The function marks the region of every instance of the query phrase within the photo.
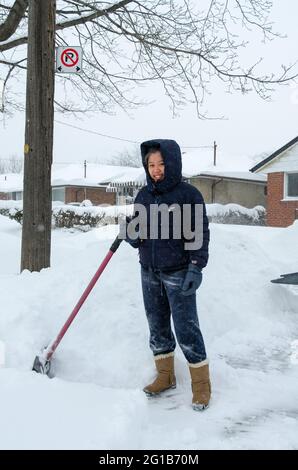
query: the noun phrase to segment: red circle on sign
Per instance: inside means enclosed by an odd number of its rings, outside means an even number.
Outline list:
[[[75,49],[69,48],[63,51],[61,55],[61,61],[63,65],[67,67],[71,67],[75,66],[78,62],[79,57],[78,53]]]

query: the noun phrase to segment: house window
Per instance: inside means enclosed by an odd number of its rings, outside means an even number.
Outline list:
[[[18,191],[16,192],[12,192],[11,195],[12,200],[21,200],[23,199],[23,195],[22,191]]]
[[[287,176],[287,197],[298,197],[298,173],[289,173]]]
[[[57,188],[52,188],[52,201],[59,201],[64,203],[65,201],[65,187],[55,187]]]

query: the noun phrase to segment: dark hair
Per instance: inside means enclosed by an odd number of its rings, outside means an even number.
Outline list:
[[[150,147],[147,152],[144,158],[145,164],[147,166],[148,166],[148,162],[149,158],[152,154],[154,154],[158,152],[160,153],[160,148],[158,147]]]

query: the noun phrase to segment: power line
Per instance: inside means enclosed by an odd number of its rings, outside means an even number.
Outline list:
[[[137,144],[141,144],[141,142],[139,141],[134,141],[104,134],[95,131],[70,124],[61,121],[55,120],[55,122],[81,131],[92,134],[97,135],[115,140],[131,143]],[[200,149],[207,148],[209,149],[214,147],[212,146],[185,146],[181,145],[181,148],[188,149]]]
[[[137,144],[141,144],[141,142],[139,141],[134,141],[114,136],[112,136],[100,133],[99,132],[84,128],[57,120],[54,120],[55,122],[65,126],[69,127],[88,133],[115,140],[130,143]],[[214,147],[212,146],[185,146],[181,145],[180,147],[183,149],[210,149]],[[1,162],[2,161],[11,161],[11,159],[3,158],[0,157]],[[18,161],[22,161],[21,159],[17,159]]]
[[[207,146],[186,146],[180,145],[181,148],[186,149],[204,149],[202,148],[208,149],[215,148],[211,145]]]
[[[131,143],[138,144],[142,143],[141,142],[129,140],[117,137],[99,133],[99,132],[87,129],[81,128],[81,127],[70,124],[56,120],[55,121],[55,122],[66,126],[92,134],[97,135],[115,140]]]

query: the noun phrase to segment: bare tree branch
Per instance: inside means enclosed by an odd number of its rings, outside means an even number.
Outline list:
[[[19,64],[27,59],[22,59],[21,61],[15,62],[11,62],[3,60],[0,59],[0,63],[2,63],[2,64],[14,67],[17,67],[25,70],[28,68]]]
[[[10,41],[9,43],[4,43],[1,45],[0,43],[0,52],[3,52],[14,48],[27,43],[28,37],[26,36]]]
[[[64,22],[64,23],[57,24],[56,29],[57,31],[72,27],[81,25],[103,16],[109,15],[109,14],[114,12],[128,4],[134,1],[135,0],[123,0],[113,5],[112,6],[102,10],[97,10],[96,8],[96,12],[90,15],[81,17],[81,18],[76,19]],[[87,5],[85,2],[81,2],[77,1],[77,3]]]
[[[62,30],[68,28],[84,24],[102,16],[105,16],[116,11],[117,9],[121,8],[127,4],[132,2],[135,0],[123,0],[103,10],[96,10],[96,12],[90,15],[81,17],[80,18],[64,22],[65,23],[58,23],[56,26],[56,31]],[[16,40],[0,45],[0,53],[10,49],[23,44],[27,43],[28,37],[23,37]],[[1,42],[6,40],[8,38],[2,39],[0,38]],[[18,1],[23,1],[21,0],[15,0]],[[12,34],[7,37],[10,37],[13,33]]]
[[[24,16],[28,5],[28,0],[15,0],[14,4],[11,8],[7,17],[4,23],[0,24],[0,41],[5,41],[11,37],[19,26],[20,22]]]
[[[7,110],[8,103],[7,102],[5,98],[6,92],[7,87],[9,80],[11,77],[15,68],[24,68],[19,65],[19,64],[27,59],[23,59],[18,62],[5,64],[9,66],[8,72],[7,73],[3,81],[3,82],[0,99],[0,113],[4,114]],[[16,104],[12,105],[17,109],[21,108]]]
[[[83,49],[83,69],[79,75],[56,74],[56,82],[64,91],[64,98],[57,98],[57,107],[63,112],[97,109],[109,114],[117,104],[126,112],[133,107],[145,103],[135,96],[136,86],[140,87],[149,82],[160,83],[171,104],[174,115],[187,101],[194,105],[200,118],[207,118],[202,107],[211,91],[209,86],[218,80],[227,92],[237,91],[244,94],[253,91],[264,99],[268,99],[275,85],[286,84],[297,77],[296,64],[281,65],[281,72],[267,70],[257,54],[252,64],[244,67],[241,61],[241,49],[250,47],[249,34],[254,30],[263,41],[269,41],[282,35],[273,31],[272,25],[268,19],[272,4],[272,0],[211,0],[190,5],[190,0],[147,0],[143,2],[136,0],[109,1],[58,0],[58,9],[56,31],[56,44],[65,46],[71,43],[80,45]],[[17,61],[14,56],[17,46],[27,43],[27,36],[20,34],[25,31],[21,24],[18,29],[19,37],[0,43],[1,64],[11,68]],[[7,17],[7,8],[0,4],[0,20]],[[78,106],[74,101],[74,97],[84,105]],[[149,102],[154,101],[154,95],[149,97]]]

